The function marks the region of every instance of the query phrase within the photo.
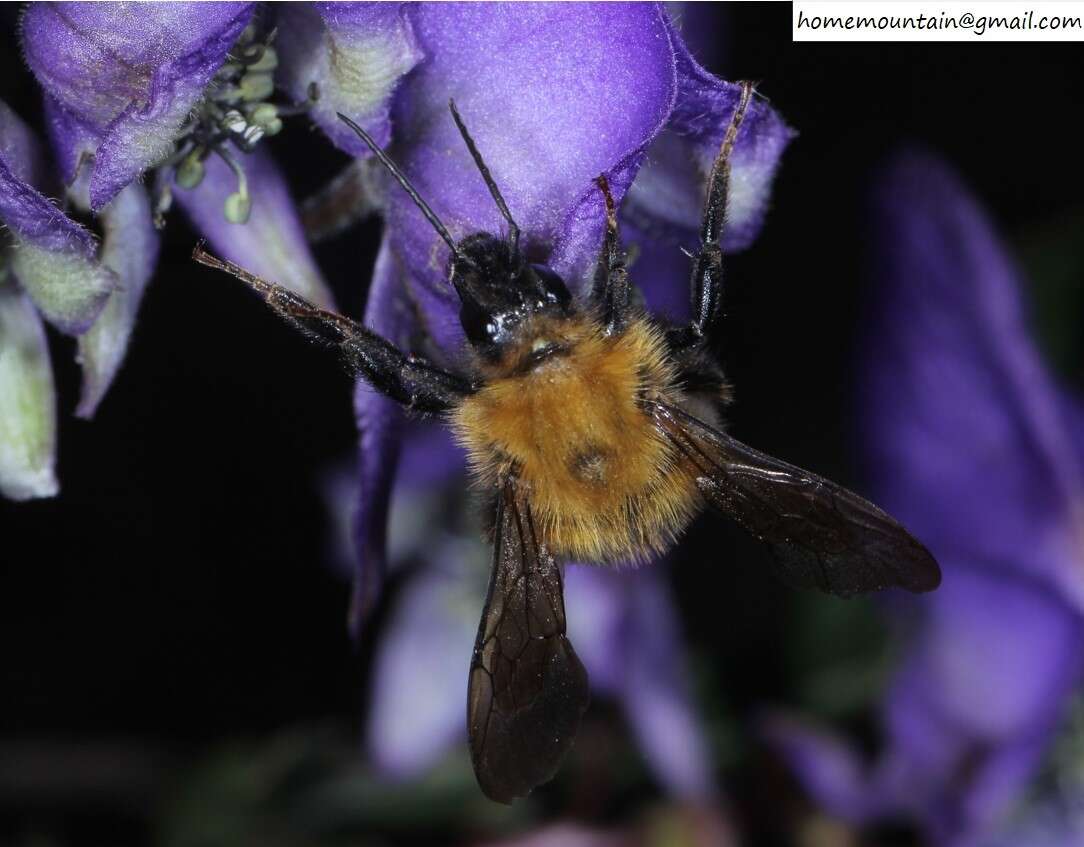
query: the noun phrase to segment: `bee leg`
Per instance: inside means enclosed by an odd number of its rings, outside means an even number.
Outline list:
[[[475,389],[465,378],[441,368],[423,358],[405,354],[385,339],[356,324],[358,328],[341,346],[346,363],[354,375],[367,381],[377,390],[404,406],[407,410],[430,414],[441,414],[453,409]]]
[[[425,413],[441,413],[451,409],[474,390],[466,379],[442,369],[423,359],[405,354],[390,342],[349,318],[321,309],[286,288],[266,281],[231,262],[213,256],[197,246],[192,257],[200,263],[229,273],[248,284],[281,317],[314,341],[339,350],[352,375],[363,379],[380,392],[410,409]]]
[[[599,316],[607,334],[616,334],[622,331],[627,320],[630,298],[630,287],[624,253],[620,250],[616,209],[606,177],[601,174],[595,181],[603,195],[606,209],[606,232],[594,279],[592,298],[599,308]]]
[[[690,326],[678,331],[678,337],[673,340],[676,347],[688,347],[706,342],[711,343],[721,312],[723,277],[723,257],[721,239],[725,224],[730,175],[730,160],[738,134],[753,93],[753,84],[747,81],[741,83],[741,94],[711,171],[701,226],[699,250],[692,255],[693,265],[690,284],[691,288],[693,318]]]

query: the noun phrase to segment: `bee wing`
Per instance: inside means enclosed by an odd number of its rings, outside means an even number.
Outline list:
[[[782,579],[799,587],[820,589],[844,597],[894,586],[917,592],[933,590],[940,584],[940,570],[932,555],[893,518],[868,501],[826,479],[759,452],[674,407],[657,403],[653,410],[656,423],[696,474],[699,488],[706,501],[771,548]]]
[[[469,679],[468,721],[471,755],[477,779],[485,795],[506,804],[552,778],[571,744],[589,700],[587,674],[566,636],[562,578],[557,562],[540,543],[528,500],[517,490],[514,478],[504,481],[496,512],[494,566],[474,650]]]

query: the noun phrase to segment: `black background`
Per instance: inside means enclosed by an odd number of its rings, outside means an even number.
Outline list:
[[[350,384],[327,355],[303,344],[236,286],[189,261],[195,236],[175,213],[122,371],[92,423],[73,418],[79,379],[71,340],[53,334],[51,343],[60,396],[59,499],[17,504],[0,500],[0,752],[1,819],[22,829],[38,802],[42,813],[65,804],[69,788],[76,818],[64,826],[68,836],[95,820],[79,818],[78,778],[68,789],[41,775],[40,794],[15,765],[27,751],[81,753],[123,782],[126,773],[108,751],[132,750],[182,763],[225,739],[251,737],[305,721],[331,719],[357,726],[363,709],[367,650],[354,651],[344,630],[348,588],[326,563],[331,530],[320,488],[322,473],[350,455],[355,443]],[[744,441],[860,488],[860,476],[849,451],[851,371],[862,296],[862,194],[878,161],[905,142],[918,142],[943,154],[960,170],[1008,237],[1069,217],[1084,197],[1077,118],[1082,80],[1079,44],[792,44],[789,4],[731,6],[719,31],[719,72],[754,80],[801,135],[786,152],[766,229],[751,250],[729,261],[727,369],[739,392],[731,427]],[[760,573],[763,557],[735,533],[698,526],[685,547],[675,574],[682,614],[710,695],[742,721],[757,704],[789,699],[785,644],[793,598]],[[316,251],[345,311],[359,313],[381,226],[374,220]],[[297,127],[271,143],[301,197],[346,162],[318,135]],[[17,52],[14,13],[7,12],[0,61],[3,98],[28,120],[40,120],[38,93]],[[758,800],[735,786],[755,819]]]

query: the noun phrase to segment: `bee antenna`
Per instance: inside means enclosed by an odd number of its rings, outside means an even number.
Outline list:
[[[473,264],[460,251],[455,241],[437,216],[416,190],[402,171],[380,147],[370,135],[355,122],[341,113],[337,113],[338,117],[360,137],[405,191],[427,220],[449,247],[456,263]]]
[[[520,230],[513,218],[501,193],[465,125],[459,113],[453,100],[449,100],[449,108],[459,131],[498,209],[509,225],[509,241],[513,256],[518,258]]]

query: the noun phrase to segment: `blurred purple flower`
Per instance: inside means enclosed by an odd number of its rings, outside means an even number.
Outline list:
[[[980,847],[1067,847],[1084,843],[1084,796],[1080,792],[1081,786],[1077,785],[1075,795],[1062,798],[1059,802],[1048,802],[1026,812],[1022,819],[1012,823],[992,837],[981,841]]]
[[[529,833],[490,843],[486,847],[641,847],[669,845],[681,845],[685,847],[734,847],[740,843],[724,810],[707,805],[664,805],[620,828],[600,829],[569,822],[548,825]]]
[[[617,201],[624,197],[641,167],[649,161],[662,197],[643,191],[643,202],[626,206],[640,233],[688,235],[702,207],[704,168],[715,156],[738,98],[739,86],[711,77],[693,61],[662,6],[654,4],[420,4],[406,10],[410,33],[397,41],[422,58],[401,82],[392,103],[392,154],[455,238],[481,230],[499,232],[503,222],[448,113],[448,100],[454,99],[521,228],[529,255],[554,267],[577,291],[596,261],[605,214],[594,179],[605,173]],[[385,190],[386,235],[372,284],[365,322],[395,342],[452,364],[464,346],[457,299],[445,280],[447,248],[403,191],[389,184]],[[384,566],[384,538],[389,492],[395,474],[405,418],[399,406],[360,384],[355,405],[361,437],[357,546],[360,554],[352,619],[355,630],[376,596]],[[778,115],[758,98],[748,114],[736,147],[727,247],[735,250],[749,243],[762,223],[772,176],[791,133]],[[659,287],[688,284],[670,273],[649,280]],[[670,267],[682,266],[675,247]]]
[[[637,843],[631,833],[591,828],[582,825],[570,823],[557,823],[542,828],[533,832],[492,843],[488,847],[625,847]]]
[[[768,731],[814,798],[832,813],[858,823],[892,814],[914,817],[938,844],[977,844],[1003,816],[1035,773],[1084,668],[1084,550],[1081,520],[1084,486],[1078,406],[1046,372],[1027,332],[1017,273],[980,209],[949,169],[930,156],[913,153],[900,157],[879,186],[874,210],[876,301],[869,318],[860,396],[864,412],[865,451],[878,501],[905,522],[937,555],[945,574],[940,591],[916,602],[916,629],[882,709],[885,746],[877,762],[867,765],[847,743],[780,719]]]

